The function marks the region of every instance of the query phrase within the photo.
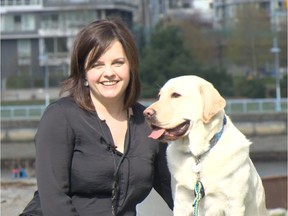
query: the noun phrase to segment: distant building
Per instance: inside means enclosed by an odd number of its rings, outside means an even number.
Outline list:
[[[267,12],[271,17],[271,23],[275,22],[275,18],[277,20],[278,24],[281,22],[287,22],[287,7],[284,2],[288,0],[213,0],[212,5],[214,13],[213,15],[214,19],[214,26],[218,28],[228,28],[235,24],[235,17],[237,9],[243,7],[243,5],[252,5],[256,8],[261,9]]]
[[[45,70],[49,72],[50,76],[67,76],[69,70],[70,54],[74,37],[79,30],[81,28],[90,22],[101,18],[119,16],[125,20],[130,28],[132,28],[133,22],[133,14],[137,9],[137,3],[133,0],[33,0],[0,0],[1,7],[0,11],[1,17],[1,73],[2,89],[5,88],[5,82],[9,75],[19,75],[24,74],[33,79],[39,77],[43,79]]]
[[[212,12],[211,3],[212,0],[170,0],[169,3],[168,15],[185,16],[191,14],[189,15],[196,13],[201,16],[202,19],[211,20],[212,20],[213,10]]]
[[[205,19],[212,20],[213,11],[211,6],[213,0],[139,0],[139,9],[137,14],[136,12],[136,23],[142,26],[147,34],[151,32],[154,26],[162,19],[168,16],[188,16],[196,12],[201,15],[201,17]]]

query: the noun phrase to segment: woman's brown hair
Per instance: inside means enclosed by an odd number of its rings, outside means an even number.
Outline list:
[[[100,57],[110,45],[113,41],[118,40],[122,45],[130,66],[130,80],[125,93],[124,104],[124,108],[127,109],[132,106],[137,102],[140,92],[140,84],[138,70],[139,61],[138,58],[138,54],[134,39],[131,33],[127,27],[122,21],[114,19],[112,20],[104,19],[106,20],[98,20],[89,24],[81,30],[75,38],[74,45],[71,57],[71,72],[69,78],[62,83],[60,94],[61,96],[64,92],[68,92],[70,96],[74,97],[75,101],[80,107],[89,111],[94,111],[95,109],[91,100],[90,95],[89,87],[84,86],[86,70],[90,68],[95,60],[99,59]]]

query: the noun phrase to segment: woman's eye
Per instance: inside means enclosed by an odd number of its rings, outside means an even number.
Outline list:
[[[104,65],[102,64],[96,63],[92,65],[92,68],[100,68]]]
[[[118,67],[118,66],[122,66],[124,63],[124,61],[117,61],[112,64],[114,65]]]

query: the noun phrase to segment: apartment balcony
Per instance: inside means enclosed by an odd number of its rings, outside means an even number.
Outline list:
[[[66,52],[68,53],[50,53],[46,55],[43,55],[39,57],[39,66],[54,66],[65,65],[69,65],[70,63],[70,53]]]
[[[90,6],[92,5],[96,6],[97,5],[101,7],[102,6],[108,7],[106,6],[109,5],[115,5],[119,6],[116,8],[122,7],[137,8],[138,3],[135,3],[135,0],[121,0],[123,1],[115,0],[77,0],[79,1],[71,0],[0,0],[0,5],[2,9],[5,8],[11,8],[20,7],[22,8],[26,6],[39,6],[50,7],[77,6],[81,5],[82,6],[86,5]]]
[[[123,1],[117,0],[77,0],[79,1],[71,0],[43,0],[43,6],[48,8],[49,7],[57,8],[58,7],[63,8],[61,7],[65,6],[65,8],[73,8],[81,6],[81,8],[85,9],[93,7],[97,9],[104,9],[102,8],[108,9],[106,8],[115,9],[122,9],[127,10],[136,9],[138,5],[137,1],[133,0],[121,0]]]
[[[40,28],[38,31],[38,36],[41,37],[64,37],[62,36],[68,37],[72,37],[76,35],[79,31],[79,27],[77,28]]]
[[[19,12],[32,11],[36,11],[41,9],[42,7],[42,0],[0,0],[0,4],[1,8],[0,10],[0,14],[12,12]]]

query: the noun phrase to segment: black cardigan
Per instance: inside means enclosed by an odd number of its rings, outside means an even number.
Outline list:
[[[74,215],[87,216],[111,216],[111,194],[113,179],[113,174],[122,154],[113,150],[113,140],[109,128],[105,122],[100,120],[96,112],[88,112],[78,107],[72,97],[66,97],[58,100],[47,107],[41,120],[35,137],[36,149],[36,172],[38,188],[43,214],[49,216],[70,216]],[[170,183],[170,175],[167,166],[165,152],[167,145],[157,142],[147,137],[151,131],[147,125],[143,116],[143,111],[145,107],[137,103],[133,108],[133,114],[130,118],[130,144],[119,170],[119,184],[118,215],[136,216],[136,205],[144,200],[153,187],[163,198],[172,210],[173,204]]]

